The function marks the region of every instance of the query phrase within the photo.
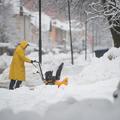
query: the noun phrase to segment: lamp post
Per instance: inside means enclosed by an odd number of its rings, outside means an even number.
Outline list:
[[[92,52],[94,57],[94,23],[92,21],[92,37],[93,35],[92,39],[93,37],[92,46]]]
[[[42,63],[42,41],[41,38],[42,40],[41,33],[41,0],[39,0],[39,62]]]
[[[20,1],[20,16],[23,16],[23,25],[24,23],[23,28],[24,34],[23,32],[24,37],[23,37],[25,41],[26,39],[26,27],[25,23],[26,25],[25,17],[23,9],[23,5],[21,0]]]
[[[67,0],[68,4],[68,10],[69,22],[69,28],[70,40],[71,53],[71,63],[74,64],[73,53],[73,47],[72,42],[72,38],[71,25],[71,17],[70,6],[70,2],[71,1]]]
[[[88,23],[87,18],[87,12],[85,10],[85,18],[86,16],[85,20],[86,18],[85,23],[85,60],[87,60],[87,21]]]

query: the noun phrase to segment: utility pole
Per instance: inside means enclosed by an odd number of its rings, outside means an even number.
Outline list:
[[[23,18],[24,16],[23,20],[24,18],[24,40],[26,40],[26,16],[24,14]]]
[[[20,16],[24,17],[23,18],[23,39],[26,40],[26,24],[25,21],[26,23],[25,19],[25,15],[23,9],[23,5],[22,0],[20,0]]]
[[[94,56],[94,24],[92,20],[92,52]]]
[[[72,38],[71,25],[71,17],[70,6],[70,2],[71,1],[67,0],[68,2],[68,10],[69,22],[69,28],[70,40],[71,53],[71,63],[74,64],[73,53],[73,47],[72,42]]]
[[[87,12],[85,10],[85,16],[86,16],[85,20],[86,18],[85,23],[85,60],[87,60],[87,21],[88,23],[87,18]]]
[[[41,30],[41,0],[39,0],[39,62],[42,63],[42,43]]]

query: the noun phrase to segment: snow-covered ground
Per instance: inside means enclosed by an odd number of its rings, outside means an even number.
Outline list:
[[[27,80],[22,87],[12,91],[4,88],[0,88],[0,120],[20,120],[24,119],[29,120],[71,120],[75,119],[76,120],[120,120],[120,98],[114,101],[113,97],[113,93],[116,89],[119,81],[120,75],[120,49],[112,48],[101,58],[92,57],[94,56],[89,53],[87,62],[84,59],[84,54],[82,55],[76,53],[74,56],[75,60],[75,65],[70,65],[70,53],[66,54],[62,53],[58,54],[54,54],[50,53],[43,56],[43,65],[42,63],[43,72],[54,69],[54,73],[55,72],[60,63],[64,61],[64,67],[62,73],[61,79],[67,76],[69,79],[69,86],[62,86],[59,88],[56,86],[47,85],[47,86],[43,84],[40,78],[39,74],[32,74],[37,70],[30,64],[26,64],[26,71],[27,75],[26,76]],[[8,88],[9,81],[8,78],[9,68],[7,68],[0,77],[0,86]],[[30,59],[37,59],[38,53],[36,52],[29,55]],[[10,63],[11,58],[7,56],[3,56],[8,60],[5,61]],[[111,58],[112,55],[112,60],[108,60]]]

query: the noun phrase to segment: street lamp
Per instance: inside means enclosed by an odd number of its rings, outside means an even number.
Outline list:
[[[0,0],[0,4],[3,2]]]
[[[2,5],[2,1],[0,0],[0,7]]]
[[[88,23],[87,18],[87,13],[88,12],[84,11],[86,19],[85,17],[86,21],[85,19],[85,60],[87,60],[87,21]]]
[[[39,62],[42,63],[42,43],[41,30],[41,0],[39,0]]]
[[[24,31],[24,40],[26,40],[26,25],[25,24],[26,20],[25,22],[25,17],[23,9],[22,1],[20,1],[20,16],[23,16],[23,20],[24,26],[23,25]]]
[[[70,6],[70,2],[71,1],[67,0],[68,2],[68,10],[69,22],[69,29],[70,37],[70,41],[71,53],[71,63],[74,64],[73,53],[73,47],[72,42],[72,38],[71,25],[71,17]]]

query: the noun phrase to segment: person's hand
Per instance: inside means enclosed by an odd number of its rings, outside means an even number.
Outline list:
[[[35,60],[31,60],[31,64],[32,63],[38,62]]]

